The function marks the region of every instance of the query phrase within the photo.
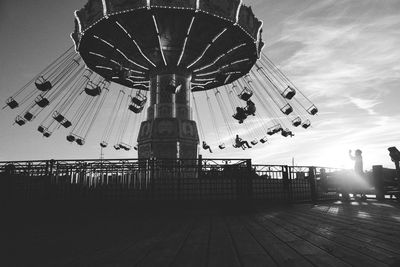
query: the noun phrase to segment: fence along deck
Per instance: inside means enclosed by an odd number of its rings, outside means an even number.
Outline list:
[[[330,190],[322,189],[319,177],[321,168],[260,165],[252,165],[251,160],[239,159],[200,159],[194,160],[124,160],[65,160],[10,162],[0,162],[0,171],[6,179],[1,179],[8,184],[4,188],[8,188],[9,197],[20,200],[43,199],[57,199],[61,200],[78,199],[107,200],[268,200],[295,201],[307,201],[321,199],[335,199],[339,196],[336,189]],[[324,168],[328,173],[336,170]]]

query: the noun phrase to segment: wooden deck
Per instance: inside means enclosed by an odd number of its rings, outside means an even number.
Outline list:
[[[223,206],[184,208],[137,209],[130,207],[105,209],[93,208],[74,210],[57,207],[52,210],[44,209],[27,209],[23,212],[14,212],[15,221],[11,233],[10,252],[12,263],[1,266],[213,266],[217,267],[254,266],[400,266],[400,204],[393,202],[380,202],[369,200],[365,202],[354,201],[349,203],[336,202],[316,205],[302,204],[283,206],[231,207]]]

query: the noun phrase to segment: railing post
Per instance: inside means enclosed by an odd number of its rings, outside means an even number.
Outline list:
[[[153,158],[151,158],[148,160],[149,164],[148,163],[150,170],[150,197],[153,201],[155,198],[155,159]]]
[[[199,155],[198,158],[197,168],[198,178],[201,178],[202,176],[202,159],[203,161],[202,155]]]
[[[293,197],[292,192],[290,189],[289,171],[289,167],[287,166],[282,166],[282,170],[283,188],[286,200],[289,202],[292,202]]]
[[[377,165],[373,166],[373,179],[375,187],[375,189],[376,199],[381,200],[385,199],[384,198],[384,183],[383,166],[381,165]]]
[[[251,159],[247,159],[246,162],[246,177],[244,178],[247,178],[245,182],[246,182],[246,187],[247,191],[246,193],[249,201],[253,199],[253,191],[252,174],[252,161]]]
[[[317,192],[316,183],[316,179],[315,175],[316,171],[315,167],[310,167],[309,170],[308,177],[310,186],[311,194],[311,200],[313,204],[316,204],[317,202],[318,197]]]

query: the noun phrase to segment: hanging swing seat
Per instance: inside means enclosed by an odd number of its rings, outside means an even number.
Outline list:
[[[302,121],[300,117],[298,117],[292,121],[292,125],[295,127],[297,127],[301,125],[302,123]]]
[[[147,101],[147,97],[143,94],[140,92],[138,92],[135,97],[132,97],[131,100],[131,105],[129,105],[129,110],[137,114],[141,113],[142,112]]]
[[[95,97],[100,95],[102,90],[100,86],[95,84],[91,81],[88,81],[88,82],[84,90],[85,90],[85,93],[90,96]]]
[[[311,122],[308,120],[306,121],[302,124],[302,126],[304,129],[308,129],[311,125]]]
[[[137,114],[141,113],[143,111],[144,107],[145,106],[139,107],[135,105],[130,105],[129,108],[129,110]]]
[[[43,134],[45,131],[45,127],[41,125],[40,125],[37,130],[41,133]]]
[[[53,119],[60,123],[62,123],[64,121],[65,117],[58,112],[56,110],[53,114]]]
[[[117,144],[113,146],[115,150],[120,150],[121,148],[119,144]]]
[[[267,134],[269,135],[273,135],[279,133],[281,131],[283,131],[283,127],[282,129],[281,125],[277,125],[273,127],[268,129],[268,130]]]
[[[254,102],[253,102],[250,100],[247,101],[247,106],[244,108],[245,114],[249,116],[250,115],[251,115],[255,116],[256,108]]]
[[[293,111],[293,109],[291,105],[290,104],[286,104],[285,106],[281,108],[281,111],[286,115],[290,115]]]
[[[131,100],[132,104],[133,104],[140,107],[144,106],[147,101],[147,97],[143,94],[139,92],[138,92],[135,97],[132,97]]]
[[[260,141],[263,145],[264,144],[267,142],[267,137],[262,137],[264,138],[260,139]]]
[[[283,97],[289,100],[291,100],[296,94],[296,90],[290,86],[288,86],[282,94]]]
[[[26,122],[25,119],[18,115],[15,119],[15,123],[19,125],[19,126],[23,126]]]
[[[85,139],[80,137],[77,137],[76,140],[75,140],[78,145],[83,146],[85,143]]]
[[[34,117],[34,115],[32,113],[28,112],[27,111],[24,115],[25,120],[28,121],[32,121]]]
[[[138,150],[138,146],[134,146],[135,147],[133,148],[136,152]]]
[[[41,76],[35,81],[35,85],[38,90],[45,92],[51,90],[53,86],[52,86],[51,82],[46,79],[42,76]]]
[[[222,150],[226,148],[225,144],[221,144],[217,147],[220,147],[218,148]]]
[[[314,105],[311,106],[311,107],[307,109],[307,112],[312,115],[316,115],[318,112],[318,108]]]
[[[284,130],[281,131],[282,136],[287,137],[292,137],[295,135],[288,129]]]
[[[100,147],[102,148],[106,148],[108,145],[108,143],[104,141],[100,143]]]
[[[120,143],[119,145],[120,149],[122,149],[126,151],[130,151],[131,150],[131,146],[129,145],[124,143]]]
[[[40,107],[43,108],[49,105],[50,104],[49,100],[41,95],[40,95],[35,99],[35,103]]]
[[[240,99],[244,101],[248,101],[253,95],[253,91],[252,91],[246,87],[245,87],[242,92],[238,95]]]
[[[47,138],[48,138],[53,134],[51,132],[46,129],[45,129],[43,133],[43,136]]]
[[[250,142],[250,143],[254,146],[258,144],[258,140],[254,139],[254,140]]]
[[[14,109],[18,107],[19,105],[19,104],[16,100],[11,97],[7,99],[6,104],[12,109]]]
[[[68,128],[72,126],[72,123],[68,120],[64,119],[66,120],[61,123],[61,124],[64,128]]]
[[[70,134],[66,137],[67,141],[72,142],[73,142],[77,139],[76,138],[73,134]]]

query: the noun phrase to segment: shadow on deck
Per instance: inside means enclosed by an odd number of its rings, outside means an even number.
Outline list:
[[[152,206],[109,205],[73,205],[25,204],[14,209],[10,216],[13,220],[13,228],[9,254],[12,260],[13,266],[203,266],[387,266],[400,266],[400,204],[393,202],[379,202],[372,199],[364,202],[354,201],[345,203],[340,201],[315,205],[306,204],[286,205],[236,205],[234,201],[227,204],[215,204],[169,208]]]

